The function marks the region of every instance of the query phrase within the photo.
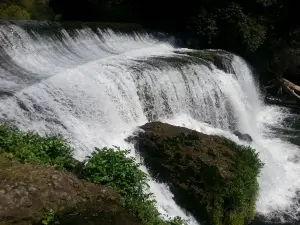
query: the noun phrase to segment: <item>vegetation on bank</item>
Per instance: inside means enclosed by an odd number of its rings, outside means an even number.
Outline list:
[[[0,19],[7,20],[49,20],[54,18],[54,14],[53,14],[52,10],[47,3],[50,1],[44,0],[2,0],[0,4]]]
[[[36,164],[54,167],[56,169],[60,170],[69,171],[76,167],[76,161],[72,158],[73,150],[68,143],[59,137],[42,137],[36,133],[30,132],[23,132],[12,126],[0,124],[0,153],[10,159],[17,160],[22,163]]]
[[[125,205],[131,209],[133,213],[139,217],[144,225],[178,225],[183,224],[183,221],[178,218],[165,222],[160,217],[155,205],[157,203],[152,199],[152,194],[148,192],[148,176],[138,168],[141,165],[137,163],[133,157],[128,157],[130,150],[110,149],[106,148],[102,149],[97,149],[87,160],[82,172],[81,176],[90,182],[97,183],[111,187],[124,197]]]
[[[153,122],[140,127],[145,131],[131,138],[141,155],[144,159],[147,167],[152,175],[159,180],[169,184],[175,199],[180,206],[191,212],[199,221],[214,225],[241,225],[246,224],[254,218],[256,197],[257,197],[259,187],[257,181],[257,177],[263,165],[255,151],[249,147],[241,146],[225,138],[216,136],[210,136],[182,127],[178,127],[158,122]]]
[[[241,225],[254,217],[256,196],[258,192],[257,176],[262,166],[257,154],[254,150],[249,147],[240,146],[224,138],[215,137],[212,144],[205,144],[205,139],[196,133],[177,133],[176,128],[162,133],[166,135],[170,132],[175,133],[166,138],[161,134],[149,139],[156,145],[151,145],[151,157],[144,156],[148,163],[151,163],[153,157],[160,175],[167,175],[163,180],[170,183],[169,177],[176,171],[176,179],[180,181],[171,184],[176,188],[184,188],[185,199],[193,207],[206,211],[211,225]],[[108,186],[118,192],[123,199],[123,203],[126,208],[141,220],[144,225],[181,225],[185,223],[179,217],[168,221],[163,220],[157,210],[156,203],[148,189],[148,176],[139,169],[140,164],[136,163],[135,159],[128,156],[129,150],[111,149],[95,149],[95,152],[82,163],[73,159],[73,148],[64,140],[59,137],[44,137],[32,132],[23,132],[9,125],[0,125],[0,154],[10,159],[25,163],[49,166],[59,170],[73,172],[77,177],[87,181]],[[55,212],[52,211],[43,218],[42,224],[54,224]],[[202,150],[199,156],[196,149],[193,157],[185,155],[185,151],[189,152],[188,148],[195,149],[193,145]],[[210,146],[215,150],[211,152],[205,146]],[[174,164],[180,167],[172,171]],[[193,201],[197,201],[201,205],[195,205]],[[218,161],[219,165],[209,164]],[[163,165],[170,165],[170,166],[159,168]],[[171,171],[159,170],[166,168]],[[147,136],[147,132],[140,134]],[[203,162],[202,158],[209,161]],[[190,182],[187,186],[183,183]],[[190,196],[194,192],[198,194]]]
[[[23,132],[9,125],[0,125],[0,153],[12,160],[16,160],[22,163],[28,163],[49,166],[59,170],[68,171],[73,173],[80,178],[90,182],[97,183],[111,187],[122,196],[126,208],[140,219],[144,225],[181,225],[185,223],[179,218],[170,219],[169,221],[164,221],[157,210],[156,203],[152,198],[152,194],[148,192],[148,176],[139,169],[139,164],[135,162],[134,158],[127,157],[129,151],[110,149],[105,148],[101,150],[97,149],[84,163],[79,162],[73,159],[73,150],[67,142],[59,137],[42,137],[35,133],[31,132]],[[55,212],[51,212],[51,214],[47,214],[41,223],[44,224],[54,224],[53,220]]]

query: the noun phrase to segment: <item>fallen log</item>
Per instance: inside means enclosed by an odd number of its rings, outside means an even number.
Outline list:
[[[286,79],[282,78],[281,81],[282,86],[285,91],[291,96],[295,98],[299,101],[300,101],[300,86],[297,85],[293,83]]]

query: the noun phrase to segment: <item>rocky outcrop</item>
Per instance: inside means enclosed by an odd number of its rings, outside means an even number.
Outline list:
[[[175,53],[179,54],[183,54],[189,56],[193,58],[197,58],[205,61],[203,63],[205,62],[209,62],[213,63],[218,69],[222,70],[227,73],[233,73],[234,75],[234,70],[231,64],[233,58],[233,54],[230,53],[222,50],[199,50],[195,51],[186,51],[188,52],[175,51]],[[210,67],[210,64],[206,64],[206,66]]]
[[[238,131],[235,131],[234,134],[235,135],[241,140],[244,141],[251,143],[253,141],[252,137],[248,134],[245,134]]]
[[[133,142],[137,150],[144,160],[146,166],[154,177],[160,181],[168,184],[174,195],[174,198],[179,205],[192,213],[201,224],[228,225],[238,224],[243,225],[250,219],[254,217],[254,210],[255,200],[258,189],[256,178],[262,165],[254,150],[250,148],[236,145],[236,144],[222,137],[206,135],[186,128],[174,126],[158,122],[145,124],[141,127],[142,131],[129,138],[128,141]]]
[[[42,166],[13,162],[0,155],[0,225],[23,225],[40,224],[40,222],[51,210],[55,213],[55,217],[64,225],[70,224],[75,225],[84,225],[88,224],[103,225],[107,225],[111,224],[118,225],[141,225],[140,221],[133,216],[123,208],[119,196],[115,192],[108,188],[77,179],[73,174],[58,171],[52,168]]]

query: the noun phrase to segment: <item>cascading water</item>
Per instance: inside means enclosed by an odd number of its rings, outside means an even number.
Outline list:
[[[265,165],[259,178],[260,190],[257,206],[257,212],[270,218],[299,219],[300,207],[295,200],[300,181],[299,147],[278,136],[271,128],[284,126],[283,120],[291,114],[283,108],[266,106],[262,101],[251,71],[241,58],[233,56],[230,67],[235,73],[226,73],[211,64],[184,54],[193,50],[175,48],[166,42],[160,42],[148,34],[123,34],[107,30],[98,30],[94,32],[89,28],[74,30],[70,33],[63,29],[46,36],[38,31],[26,30],[19,26],[11,24],[0,24],[0,120],[11,121],[23,130],[34,130],[42,134],[60,134],[69,139],[76,148],[76,158],[82,159],[93,151],[94,147],[108,147],[115,145],[124,148],[133,148],[123,140],[134,131],[136,127],[152,120],[157,120],[194,129],[209,134],[223,135],[239,143],[244,144],[232,133],[234,129],[250,134],[254,140],[252,145],[258,152]],[[198,224],[195,220],[176,205],[166,185],[151,181],[150,186],[156,197],[160,212],[172,216],[179,216],[190,220],[189,224]]]

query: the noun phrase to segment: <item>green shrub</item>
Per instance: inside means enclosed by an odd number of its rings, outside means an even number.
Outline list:
[[[100,150],[96,147],[96,151],[81,164],[80,177],[88,181],[108,186],[114,189],[122,196],[125,207],[135,215],[140,218],[144,225],[183,225],[184,221],[178,217],[167,221],[162,219],[156,207],[156,203],[148,189],[148,176],[139,169],[140,164],[137,163],[133,157],[128,157],[129,150],[111,149],[105,148]],[[221,142],[234,152],[236,158],[232,167],[230,177],[224,182],[216,176],[214,168],[207,168],[206,174],[211,174],[206,182],[214,182],[209,185],[208,195],[204,196],[202,201],[207,203],[206,206],[207,211],[211,217],[212,224],[218,225],[222,224],[237,225],[244,224],[245,218],[253,219],[255,212],[255,203],[259,187],[257,181],[257,177],[263,165],[259,159],[257,153],[249,147],[240,146],[233,142],[224,138]],[[72,171],[79,163],[72,158],[73,150],[67,142],[59,137],[42,137],[35,133],[31,132],[23,132],[9,125],[0,125],[0,153],[11,159],[24,163],[30,163],[51,166],[58,169]],[[45,221],[52,218],[54,216],[49,214]]]
[[[28,11],[25,9],[16,5],[12,5],[14,4],[3,7],[3,9],[0,9],[0,19],[15,20],[28,20],[30,19],[30,15]]]
[[[28,19],[45,20],[50,19],[54,17],[53,13],[51,9],[47,4],[47,1],[43,0],[17,0],[13,1],[7,1],[4,3],[0,3],[0,19],[15,20],[30,20]]]
[[[15,159],[23,163],[27,163],[38,164],[44,165],[51,166],[57,169],[64,170],[70,169],[74,167],[76,163],[72,157],[73,153],[73,149],[69,145],[69,144],[59,137],[42,137],[36,133],[30,132],[25,133],[11,126],[5,125],[0,125],[0,153],[4,154],[7,158]]]
[[[254,51],[258,49],[264,42],[266,38],[267,31],[267,27],[265,25],[263,18],[259,17],[254,17],[245,13],[243,7],[240,5],[235,3],[231,3],[228,8],[224,9],[220,9],[218,12],[220,17],[220,21],[222,21],[224,28],[225,26],[228,30],[223,31],[223,33],[227,32],[231,32],[237,35],[237,39],[232,38],[232,44],[237,44],[242,43],[246,51]]]
[[[147,184],[148,179],[146,174],[142,172],[139,168],[139,164],[136,163],[134,158],[125,156],[130,152],[128,151],[120,151],[122,150],[114,151],[113,149],[109,149],[105,148],[100,150],[101,149],[96,148],[91,157],[89,157],[83,171],[83,175],[86,180],[95,183],[100,183],[109,186],[118,191],[121,195],[126,196],[138,197],[143,195],[143,191]]]
[[[198,36],[202,38],[204,40],[209,44],[213,44],[212,43],[219,34],[220,32],[218,27],[217,20],[214,15],[206,13],[201,13],[197,15],[194,21],[195,25],[195,30]]]
[[[56,220],[56,215],[54,211],[52,210],[51,210],[45,214],[42,218],[42,225],[55,225],[60,223]]]
[[[137,163],[133,157],[127,157],[130,151],[117,149],[116,150],[107,148],[101,149],[96,148],[96,150],[91,157],[88,157],[85,163],[82,173],[83,178],[91,182],[109,186],[116,190],[124,199],[125,206],[131,210],[136,216],[138,216],[145,225],[179,225],[184,223],[180,218],[175,218],[166,222],[161,219],[156,207],[156,202],[153,200],[152,195],[148,191],[148,176],[139,169],[140,164]]]
[[[179,217],[166,221],[162,219],[156,207],[156,202],[152,199],[152,194],[148,192],[148,176],[139,169],[140,164],[137,163],[133,157],[128,157],[129,150],[111,149],[105,148],[100,150],[96,147],[96,151],[85,161],[85,165],[80,163],[81,169],[76,175],[90,182],[97,183],[111,187],[119,193],[123,198],[123,202],[129,211],[138,216],[145,225],[184,225],[183,221]],[[60,170],[73,171],[75,167],[79,166],[78,162],[72,158],[73,154],[73,150],[66,141],[59,137],[44,137],[32,132],[23,132],[12,126],[4,124],[0,125],[0,153],[13,160],[16,160],[22,163],[29,163],[50,166]],[[53,224],[55,213],[51,211],[43,218],[42,224]]]

